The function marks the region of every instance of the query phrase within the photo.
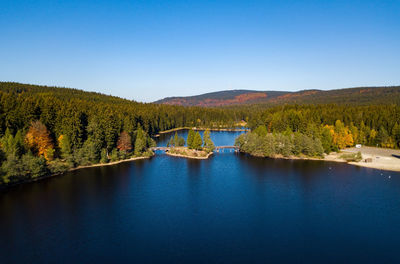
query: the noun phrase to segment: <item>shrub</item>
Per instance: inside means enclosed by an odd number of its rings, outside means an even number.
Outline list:
[[[361,152],[356,152],[358,153],[349,153],[343,154],[339,157],[347,161],[348,162],[358,162],[362,160],[362,156]]]

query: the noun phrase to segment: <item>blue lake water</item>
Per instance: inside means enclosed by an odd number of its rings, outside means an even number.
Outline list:
[[[235,153],[216,153],[209,160],[190,160],[159,154],[151,159],[124,163],[113,166],[84,169],[34,183],[21,185],[0,193],[0,263],[264,263],[268,262],[305,263],[400,263],[400,173],[389,172],[352,166],[346,164],[320,161],[280,160],[257,158]],[[231,145],[238,133],[226,132],[212,132],[212,138],[217,145]],[[159,139],[162,145],[164,137]]]

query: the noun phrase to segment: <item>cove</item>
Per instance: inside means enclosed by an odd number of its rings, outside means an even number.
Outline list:
[[[87,168],[37,182],[17,186],[0,193],[0,249],[1,263],[165,263],[261,263],[270,262],[365,263],[400,262],[398,247],[400,240],[400,173],[389,172],[324,161],[292,160],[277,160],[251,157],[227,151],[215,154],[207,160],[192,160],[172,157],[159,153],[151,159],[123,163],[113,166]],[[241,132],[210,132],[215,145],[232,145],[235,137]],[[160,135],[158,145],[162,146],[171,135]],[[185,137],[186,130],[178,132]]]

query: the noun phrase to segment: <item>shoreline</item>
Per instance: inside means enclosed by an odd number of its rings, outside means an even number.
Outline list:
[[[361,167],[375,169],[383,170],[388,171],[396,172],[400,172],[400,166],[399,168],[395,167],[386,166],[382,164],[380,165],[375,166],[374,164],[362,162],[348,162],[348,164]]]
[[[82,169],[96,167],[110,166],[125,162],[138,160],[149,159],[155,155],[153,152],[153,155],[149,156],[133,157],[134,158],[125,159],[113,162],[107,163],[100,163],[89,165],[84,166],[80,166],[73,168],[71,168],[63,172],[59,173],[51,174],[36,178],[32,178],[25,180],[8,184],[0,185],[0,191],[5,190],[9,188],[18,186],[24,184],[31,183],[58,176],[60,176],[66,173]]]
[[[76,168],[71,168],[67,171],[65,172],[72,171],[73,171],[81,169],[96,167],[110,166],[126,162],[138,160],[148,159],[154,156],[156,154],[152,154],[154,155],[148,156],[134,157],[127,159],[120,160],[112,162],[106,163],[100,163],[89,165],[74,167]]]
[[[213,153],[213,152],[208,153],[207,156],[202,157],[198,157],[186,155],[173,153],[169,153],[168,150],[166,153],[165,151],[166,155],[177,157],[190,159],[205,160],[209,158]]]
[[[258,156],[243,152],[239,152],[241,153],[255,157],[264,158],[276,159],[295,160],[305,160],[326,161],[335,162],[346,163],[350,165],[361,167],[374,169],[381,170],[396,172],[400,172],[400,160],[398,161],[398,165],[388,164],[383,163],[378,161],[372,162],[365,162],[365,159],[370,158],[369,155],[363,155],[362,161],[356,162],[352,162],[354,161],[349,162],[344,159],[340,158],[340,156],[346,153],[353,153],[351,152],[347,152],[345,148],[342,153],[332,153],[327,155],[323,158],[307,157],[299,157],[295,156],[287,157],[282,156],[268,157]]]
[[[282,156],[267,157],[256,155],[252,155],[248,153],[239,151],[240,153],[248,155],[252,157],[276,159],[293,160],[306,160],[325,161],[346,163],[350,165],[367,168],[396,172],[400,172],[400,159],[392,157],[367,154],[362,154],[363,157],[361,161],[357,162],[349,162],[342,158],[340,158],[343,154],[350,153],[354,153],[354,148],[343,149],[341,153],[337,153],[325,154],[324,158],[297,156],[286,157]],[[151,156],[146,156],[134,157],[107,163],[100,163],[72,168],[69,169],[61,173],[52,174],[32,179],[33,178],[9,184],[0,185],[0,190],[3,190],[23,184],[30,183],[61,175],[69,172],[87,168],[110,166],[126,162],[140,160],[149,159],[155,156],[154,152]],[[171,153],[167,150],[165,154],[170,156],[190,159],[205,160],[215,153],[211,152],[204,157],[184,155],[185,154]],[[374,149],[377,151],[384,151],[389,149],[366,147],[369,150]],[[372,162],[366,162],[367,159],[372,159]]]

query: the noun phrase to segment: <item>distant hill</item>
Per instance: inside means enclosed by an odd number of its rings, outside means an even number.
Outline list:
[[[278,91],[265,91],[243,90],[232,90],[209,93],[195,96],[181,97],[169,97],[159,100],[153,103],[174,105],[193,106],[203,106],[208,107],[251,104],[269,104],[273,105],[285,103],[308,104],[322,104],[326,103],[366,105],[367,104],[400,104],[400,86],[393,86],[389,87],[365,87],[338,89],[325,91],[321,90],[305,90],[296,92]]]

